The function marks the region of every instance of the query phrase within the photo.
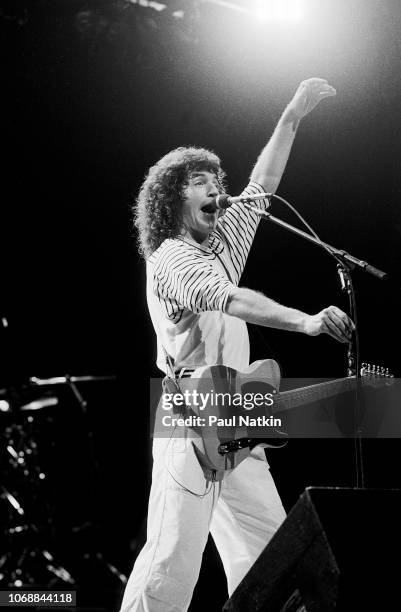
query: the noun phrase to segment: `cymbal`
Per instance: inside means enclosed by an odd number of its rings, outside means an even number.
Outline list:
[[[59,401],[57,397],[44,397],[30,402],[19,407],[19,411],[33,411],[42,409],[46,407],[58,405]]]
[[[30,377],[29,381],[33,384],[38,386],[41,385],[56,385],[73,383],[98,381],[115,380],[116,377],[112,375],[110,376],[72,376],[64,375],[66,376],[61,376],[43,379],[36,377]]]

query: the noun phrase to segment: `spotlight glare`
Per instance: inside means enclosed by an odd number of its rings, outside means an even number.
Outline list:
[[[263,24],[268,22],[283,23],[296,23],[300,21],[304,15],[305,7],[305,0],[256,0],[252,14],[257,21]]]

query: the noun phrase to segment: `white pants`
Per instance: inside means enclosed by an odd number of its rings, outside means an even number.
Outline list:
[[[191,441],[187,439],[155,439],[153,447],[154,461],[148,515],[147,541],[136,561],[125,590],[121,612],[182,612],[187,610],[199,575],[203,553],[210,530],[221,557],[227,578],[229,595],[233,592],[248,571],[285,518],[285,512],[261,448],[257,449],[236,468],[226,472],[222,482],[207,483],[192,447]]]

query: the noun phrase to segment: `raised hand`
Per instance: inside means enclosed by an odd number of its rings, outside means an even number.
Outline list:
[[[324,98],[335,96],[336,92],[335,88],[328,84],[327,80],[314,77],[301,82],[293,98],[287,107],[287,110],[291,111],[296,117],[297,119],[301,119],[314,109]]]

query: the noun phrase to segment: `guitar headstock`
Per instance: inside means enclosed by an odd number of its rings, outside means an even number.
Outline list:
[[[379,384],[381,383],[388,384],[392,384],[394,379],[394,375],[390,372],[388,367],[381,366],[363,362],[361,368],[361,376],[366,380],[366,379],[373,384],[376,382]]]

